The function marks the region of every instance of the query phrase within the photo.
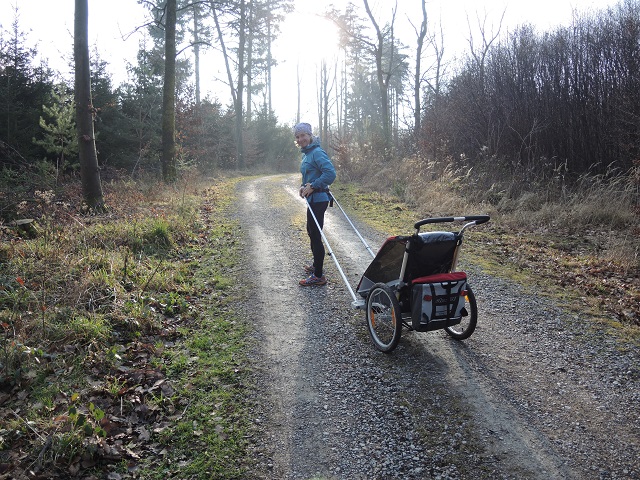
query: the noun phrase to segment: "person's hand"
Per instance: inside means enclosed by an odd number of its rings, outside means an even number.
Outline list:
[[[304,198],[306,198],[310,196],[313,192],[314,191],[310,183],[308,183],[301,188],[300,192],[300,196]]]

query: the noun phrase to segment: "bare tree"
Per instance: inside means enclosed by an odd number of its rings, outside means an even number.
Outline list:
[[[297,101],[296,120],[296,124],[300,122],[301,118],[301,83],[300,70],[300,66],[299,61],[296,66],[296,75],[297,97]]]
[[[162,134],[162,166],[163,180],[166,182],[174,182],[177,177],[176,165],[175,126],[175,101],[176,79],[176,0],[167,0],[166,9],[165,34],[165,65],[163,95]]]
[[[414,135],[418,137],[421,125],[421,115],[422,111],[421,106],[421,82],[422,76],[421,67],[422,53],[424,41],[427,33],[427,19],[426,0],[421,0],[422,14],[422,20],[419,31],[416,29],[417,37],[416,60],[414,79]]]
[[[439,35],[433,35],[430,39],[430,44],[433,50],[433,61],[425,71],[422,80],[427,86],[430,99],[431,112],[430,133],[430,140],[432,148],[432,159],[437,161],[440,150],[440,145],[442,141],[441,134],[441,120],[446,113],[442,107],[442,90],[443,80],[445,76],[446,65],[443,60],[445,51],[444,46],[444,31],[440,23]]]
[[[199,109],[201,102],[200,75],[200,35],[201,25],[200,21],[201,11],[201,3],[195,3],[192,5],[193,11],[193,32],[194,54],[195,82],[195,89],[196,105]]]
[[[267,111],[270,116],[273,112],[272,101],[272,67],[273,63],[272,50],[272,15],[267,15],[266,23],[267,31],[267,37],[268,41],[267,46],[267,86],[267,94],[268,98],[267,103]]]
[[[333,82],[331,79],[332,75],[327,66],[327,61],[323,59],[320,66],[318,80],[319,85],[318,92],[318,129],[323,140],[328,140],[329,122],[329,116],[332,103],[330,106],[330,100],[335,84],[335,75],[333,75]]]
[[[94,126],[94,118],[95,110],[92,103],[88,35],[88,0],[75,0],[74,32],[75,91],[76,122],[79,147],[79,155],[83,193],[84,198],[90,209],[97,211],[101,211],[105,209],[95,143]]]
[[[243,104],[245,81],[245,59],[247,36],[247,7],[246,0],[240,0],[239,5],[240,9],[239,16],[239,33],[238,56],[237,91],[236,102],[234,106],[235,114],[236,145],[237,159],[237,165],[239,169],[244,169],[244,148],[243,133],[244,121],[243,114],[244,108]]]
[[[247,19],[246,51],[247,56],[246,63],[246,122],[250,124],[252,117],[252,106],[253,84],[254,43],[255,35],[255,27],[254,23],[255,9],[254,0],[249,0]]]
[[[237,67],[237,84],[233,80],[233,74],[231,69],[230,60],[217,10],[217,6],[214,0],[210,0],[210,5],[225,63],[230,90],[234,107],[236,140],[236,159],[238,169],[244,169],[244,151],[243,134],[244,120],[243,115],[244,107],[243,103],[245,71],[246,21],[246,0],[240,0],[239,7],[238,32]]]
[[[506,10],[504,10],[501,17],[497,30],[491,33],[488,32],[487,24],[488,16],[486,12],[482,21],[477,13],[476,16],[476,20],[478,24],[481,40],[481,44],[479,48],[475,47],[471,26],[471,22],[467,16],[467,20],[469,31],[469,38],[467,39],[471,54],[475,62],[478,69],[481,84],[484,84],[486,60],[492,45],[498,38],[500,34]]]
[[[491,153],[496,152],[501,136],[501,128],[495,129],[489,116],[491,111],[489,107],[490,99],[487,93],[486,78],[486,72],[487,60],[492,47],[499,37],[506,10],[502,14],[498,27],[495,31],[491,31],[487,25],[488,15],[486,11],[482,20],[476,12],[476,19],[478,26],[480,37],[480,46],[476,47],[472,33],[471,22],[467,16],[467,21],[469,29],[469,35],[468,42],[471,56],[477,70],[478,88],[470,91],[475,110],[478,112],[477,123],[477,127],[482,131],[483,141],[481,141],[479,147],[487,147]],[[490,29],[493,30],[493,24]]]
[[[376,70],[376,76],[380,93],[381,111],[383,126],[383,132],[385,144],[385,159],[389,154],[388,150],[391,144],[391,134],[388,91],[392,72],[394,46],[393,28],[395,21],[395,17],[397,9],[397,0],[394,7],[390,24],[391,40],[390,38],[391,51],[388,61],[388,65],[386,69],[383,65],[383,56],[385,41],[385,36],[374,17],[369,6],[368,0],[363,0],[366,12],[370,19],[375,30],[376,34],[377,43],[371,44],[375,56]]]

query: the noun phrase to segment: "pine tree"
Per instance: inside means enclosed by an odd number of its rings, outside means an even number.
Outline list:
[[[0,30],[0,142],[6,143],[23,157],[28,159],[40,157],[43,152],[32,143],[32,138],[38,134],[38,121],[41,114],[41,106],[48,101],[52,85],[50,81],[54,74],[45,64],[34,68],[33,63],[37,53],[36,49],[27,47],[27,34],[21,30],[19,23],[19,11],[16,6],[14,19],[8,32]],[[5,159],[0,159],[1,166]]]
[[[66,162],[74,169],[79,168],[79,163],[77,162],[78,146],[76,134],[75,111],[72,98],[63,84],[52,90],[52,106],[42,105],[43,112],[52,123],[48,123],[46,118],[41,116],[39,124],[43,131],[42,139],[34,138],[32,142],[42,147],[48,152],[56,155],[56,183],[60,172],[64,171]]]

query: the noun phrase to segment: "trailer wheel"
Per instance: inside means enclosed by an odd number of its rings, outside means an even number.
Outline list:
[[[383,283],[377,283],[371,289],[367,297],[366,306],[366,317],[368,329],[375,347],[384,353],[388,353],[395,349],[401,337],[402,321],[401,312],[398,300],[395,294],[390,287]]]
[[[465,303],[464,307],[467,315],[462,317],[462,321],[458,324],[453,326],[445,327],[446,332],[453,338],[457,340],[463,340],[469,338],[476,328],[477,322],[477,306],[475,297],[469,285],[467,288],[468,293],[465,299]]]

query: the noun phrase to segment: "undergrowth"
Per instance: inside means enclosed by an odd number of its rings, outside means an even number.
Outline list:
[[[21,216],[32,218],[30,233],[9,227],[2,228],[0,291],[0,474],[15,478],[64,478],[132,474],[139,478],[172,478],[179,472],[193,478],[236,478],[243,473],[236,466],[245,455],[243,397],[245,374],[243,358],[244,326],[226,306],[234,283],[228,276],[237,261],[236,227],[226,221],[222,212],[230,200],[230,182],[186,188],[142,188],[129,182],[112,182],[104,187],[110,212],[98,217],[79,214],[80,197],[71,189],[62,196],[52,191],[37,192],[34,203],[22,205]]]
[[[243,295],[233,275],[238,261],[239,228],[223,215],[232,199],[233,180],[207,185],[186,182],[175,189],[118,180],[105,184],[105,198],[111,210],[102,216],[81,215],[79,186],[70,184],[64,192],[43,189],[35,194],[32,202],[21,203],[18,217],[34,219],[23,226],[0,226],[0,327],[0,474],[13,478],[65,478],[131,474],[141,478],[219,478],[242,478],[246,452],[246,394],[245,327],[232,306]],[[379,229],[390,234],[412,233],[413,222],[426,216],[489,213],[493,220],[467,235],[462,255],[492,271],[541,289],[580,311],[587,309],[619,331],[636,335],[640,324],[640,269],[638,263],[637,190],[622,178],[583,178],[583,188],[570,193],[554,186],[536,196],[494,183],[480,189],[468,168],[444,168],[434,174],[416,159],[381,170],[357,185],[343,180],[332,188],[343,205]]]
[[[489,271],[547,292],[578,311],[588,310],[592,316],[625,333],[629,327],[640,327],[640,166],[629,172],[612,171],[606,175],[585,175],[570,185],[562,178],[562,171],[552,172],[551,178],[540,178],[530,182],[528,189],[521,184],[516,187],[514,178],[510,183],[496,172],[479,175],[471,169],[451,162],[439,165],[413,158],[382,167],[373,175],[356,171],[347,176],[350,181],[333,187],[350,209],[390,235],[411,233],[414,222],[425,217],[489,214],[492,222],[475,229],[466,236],[462,256],[482,265]],[[367,172],[375,171],[368,162]]]

